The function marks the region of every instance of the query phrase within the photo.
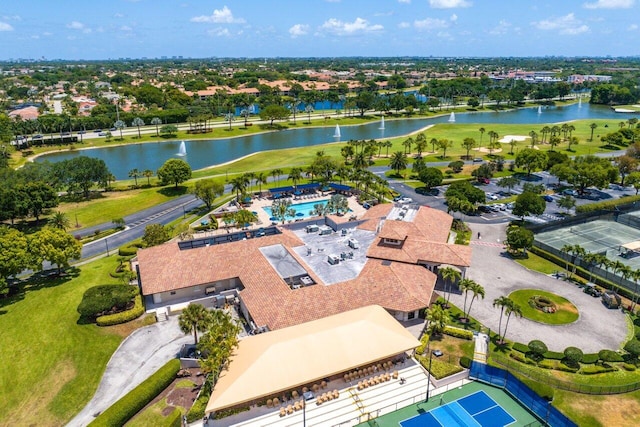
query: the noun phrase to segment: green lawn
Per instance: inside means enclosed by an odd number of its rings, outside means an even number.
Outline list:
[[[515,261],[526,268],[535,271],[545,274],[552,274],[562,269],[557,265],[535,254],[528,252],[527,254],[527,258],[521,259],[516,259]]]
[[[91,399],[108,360],[127,332],[114,328],[99,328],[93,324],[79,324],[79,315],[76,310],[85,290],[98,284],[118,283],[117,279],[111,278],[108,273],[115,267],[116,260],[114,256],[98,260],[71,271],[68,277],[45,282],[32,280],[23,288],[23,293],[0,301],[0,341],[2,348],[0,357],[0,407],[0,425],[64,425]]]
[[[128,427],[145,427],[150,426],[161,427],[163,426],[170,427],[168,423],[167,417],[171,412],[167,409],[169,405],[168,405],[166,397],[146,408],[124,425]],[[181,413],[185,413],[185,409],[180,407]],[[163,412],[170,412],[166,415],[163,415]]]
[[[521,289],[511,293],[508,297],[521,306],[523,317],[539,322],[548,324],[557,325],[571,323],[577,320],[579,316],[577,308],[567,299],[553,293],[535,289]],[[535,295],[544,297],[554,303],[557,309],[556,313],[546,313],[533,307],[529,303],[529,299]]]

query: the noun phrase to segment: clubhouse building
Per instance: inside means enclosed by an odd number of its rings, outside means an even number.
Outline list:
[[[380,306],[396,320],[407,321],[423,315],[424,309],[431,304],[439,266],[453,266],[460,270],[463,277],[471,261],[471,247],[450,243],[450,231],[453,219],[449,214],[432,208],[409,205],[380,204],[372,207],[359,219],[330,216],[253,231],[182,242],[171,242],[138,251],[137,267],[140,287],[148,309],[178,312],[190,302],[198,302],[208,306],[234,304],[253,332],[274,331],[369,306]]]

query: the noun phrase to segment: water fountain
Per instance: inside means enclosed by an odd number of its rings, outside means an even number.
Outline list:
[[[183,157],[187,155],[185,141],[181,141],[177,155],[181,157]]]
[[[453,112],[452,111],[448,120],[448,122],[453,123],[456,121],[455,117],[455,113]]]
[[[580,96],[579,99],[578,108],[582,108],[582,100]]]
[[[385,128],[384,116],[382,116],[381,119],[381,123],[379,128],[380,130],[384,130]]]
[[[339,125],[336,125],[335,131],[333,136],[335,137],[333,138],[339,138],[341,137],[341,133]]]
[[[542,113],[542,109],[541,106],[538,106],[538,114],[541,114]]]

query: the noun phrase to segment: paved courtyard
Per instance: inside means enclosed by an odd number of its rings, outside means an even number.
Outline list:
[[[594,298],[586,294],[577,286],[527,269],[505,256],[502,244],[505,237],[506,225],[470,224],[473,231],[471,244],[473,249],[472,265],[468,272],[468,277],[481,284],[487,293],[484,300],[477,299],[473,305],[471,315],[493,331],[498,331],[500,309],[492,307],[494,299],[520,289],[531,288],[549,291],[569,299],[579,309],[579,318],[576,322],[566,325],[546,325],[522,318],[511,317],[506,338],[526,344],[533,339],[541,339],[552,351],[562,351],[569,346],[575,346],[582,349],[585,353],[592,353],[604,349],[616,350],[623,344],[627,333],[627,325],[625,315],[619,310],[609,310],[601,302],[600,298]],[[463,307],[464,295],[452,293],[450,300],[459,307]],[[481,232],[481,240],[476,239]]]

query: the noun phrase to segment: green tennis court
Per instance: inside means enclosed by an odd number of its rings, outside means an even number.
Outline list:
[[[428,402],[420,402],[374,419],[368,422],[360,424],[360,426],[395,427],[437,427],[441,426],[464,427],[489,427],[498,426],[521,427],[532,427],[544,425],[533,414],[502,390],[479,382],[474,382],[435,396],[431,396]]]

